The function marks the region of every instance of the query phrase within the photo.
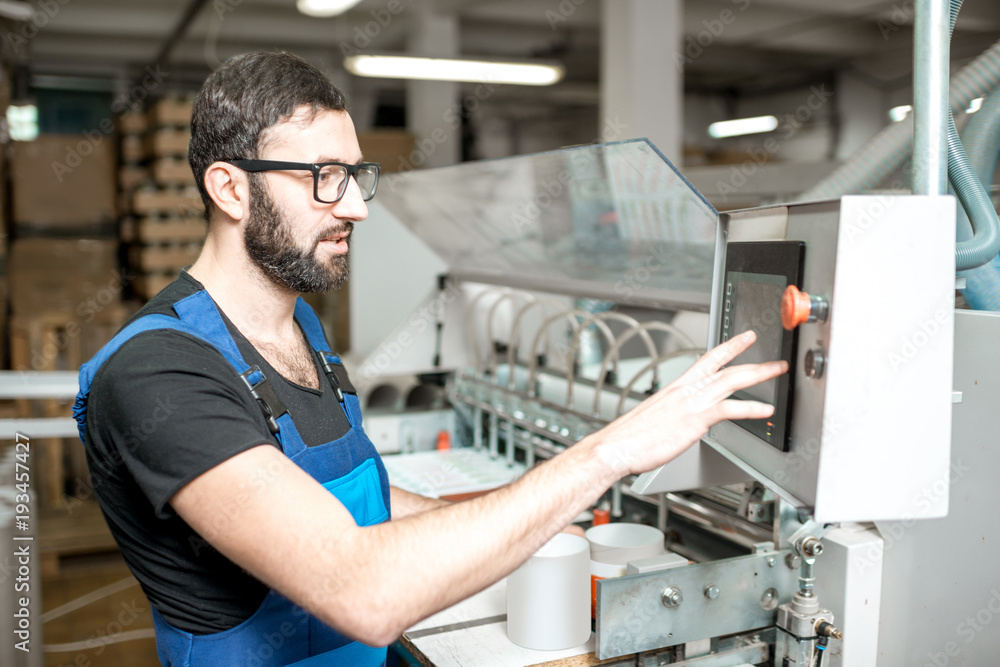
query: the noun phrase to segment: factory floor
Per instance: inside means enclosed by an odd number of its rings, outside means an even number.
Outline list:
[[[148,602],[119,554],[101,554],[62,562],[59,573],[42,578],[43,615],[109,585],[115,592],[44,622],[44,641],[48,649],[57,644],[68,645],[60,652],[45,651],[44,667],[159,667],[154,640],[151,636],[118,643],[105,643],[105,638],[118,639],[151,633],[153,625]]]

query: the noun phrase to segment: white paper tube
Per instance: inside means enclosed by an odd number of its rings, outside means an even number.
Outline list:
[[[584,538],[560,532],[507,579],[507,632],[510,640],[521,647],[537,650],[561,650],[576,647],[588,641],[591,633],[589,606],[589,544]]]
[[[663,532],[653,527],[641,524],[629,523],[609,523],[590,528],[585,533],[590,545],[590,556],[592,560],[603,563],[625,566],[629,561],[661,555],[665,552]]]

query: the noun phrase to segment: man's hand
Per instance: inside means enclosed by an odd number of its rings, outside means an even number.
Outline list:
[[[773,414],[773,406],[754,401],[729,399],[734,392],[773,378],[787,371],[787,363],[782,361],[759,364],[744,364],[722,369],[757,340],[754,332],[748,331],[709,351],[679,378],[603,429],[590,437],[599,439],[598,454],[620,477],[651,470],[673,459],[704,436],[712,425],[726,420],[767,418]]]

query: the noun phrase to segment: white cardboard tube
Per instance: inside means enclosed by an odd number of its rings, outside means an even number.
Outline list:
[[[595,526],[586,531],[586,538],[590,544],[591,559],[601,563],[625,566],[629,561],[661,555],[665,552],[663,532],[653,527],[641,524],[623,523],[611,523]]]
[[[575,647],[587,642],[591,634],[589,594],[589,544],[584,538],[560,532],[507,578],[507,633],[510,640],[521,647],[537,650],[561,650]]]

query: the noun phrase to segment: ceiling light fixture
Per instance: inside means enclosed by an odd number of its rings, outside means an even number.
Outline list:
[[[297,0],[297,9],[303,14],[314,17],[327,17],[339,15],[345,12],[358,4],[362,0]]]
[[[506,84],[543,86],[555,84],[563,78],[565,71],[561,65],[553,64],[420,57],[387,55],[355,55],[345,58],[344,66],[351,74],[368,77]]]
[[[894,122],[899,122],[905,119],[913,109],[911,105],[902,105],[890,109],[889,114],[890,119]]]
[[[778,126],[778,119],[772,115],[763,116],[737,119],[712,123],[708,129],[709,135],[714,138],[723,138],[774,131]]]

